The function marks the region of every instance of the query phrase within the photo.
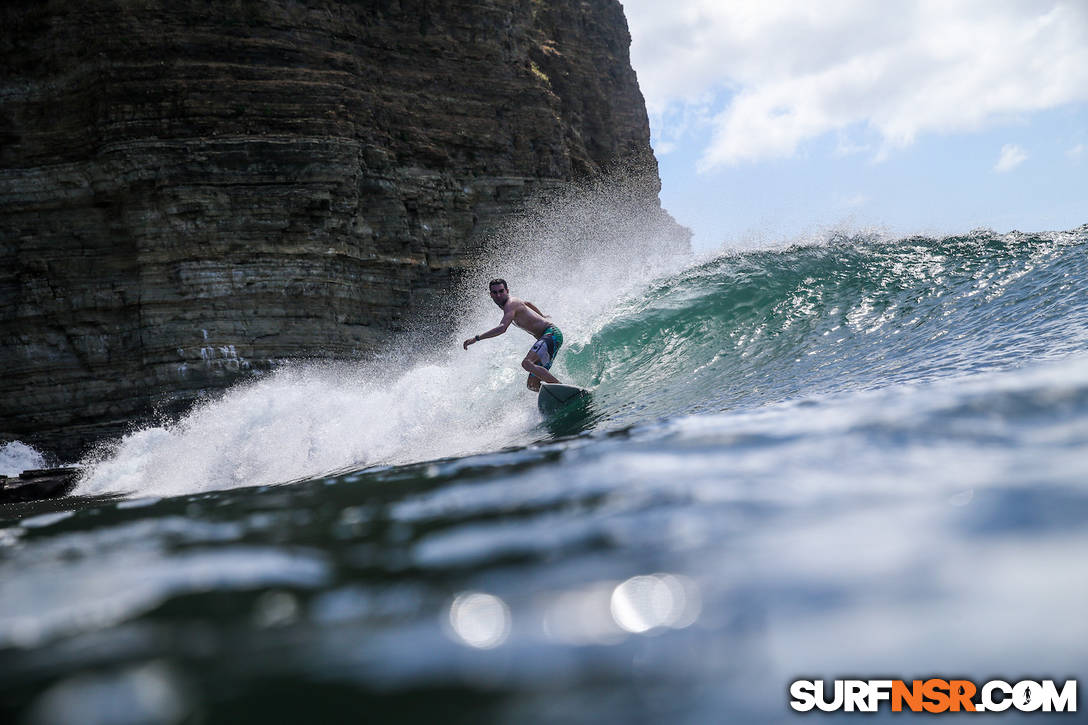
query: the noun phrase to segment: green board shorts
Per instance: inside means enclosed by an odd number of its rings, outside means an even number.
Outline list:
[[[555,357],[563,342],[563,337],[561,332],[556,326],[549,326],[544,332],[542,336],[535,342],[530,350],[531,353],[536,353],[540,361],[540,365],[549,370],[554,361]]]

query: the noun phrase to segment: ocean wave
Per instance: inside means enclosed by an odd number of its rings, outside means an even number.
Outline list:
[[[557,432],[604,431],[680,416],[754,409],[787,401],[965,376],[1061,359],[1084,350],[1088,341],[1088,281],[1083,273],[1088,228],[1072,232],[1028,235],[980,231],[959,237],[886,240],[863,235],[838,235],[817,244],[731,253],[685,265],[668,255],[636,272],[607,245],[580,249],[581,262],[565,272],[540,253],[526,262],[552,282],[525,290],[554,314],[568,341],[554,370],[563,380],[594,388],[593,408],[581,426]],[[132,433],[87,462],[79,494],[115,492],[157,496],[293,481],[333,472],[472,455],[532,444],[558,433],[542,424],[518,363],[532,340],[514,333],[463,352],[458,341],[496,323],[497,311],[481,301],[465,303],[467,311],[448,339],[423,348],[393,349],[380,359],[351,364],[291,366],[196,407],[179,420]]]

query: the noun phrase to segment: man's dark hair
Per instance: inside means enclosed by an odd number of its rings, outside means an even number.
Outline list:
[[[500,284],[509,292],[509,288],[506,281],[500,278],[497,278],[490,281],[488,285],[489,290],[491,286]]]

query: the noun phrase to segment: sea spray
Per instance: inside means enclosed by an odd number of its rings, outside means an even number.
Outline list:
[[[460,331],[475,334],[480,324],[495,327],[494,309],[484,304],[483,318],[469,311],[479,311],[491,278],[505,278],[514,296],[533,301],[563,329],[565,342],[580,339],[626,295],[640,293],[647,281],[676,272],[692,262],[687,237],[656,204],[657,176],[627,169],[609,178],[549,191],[495,232],[454,294],[457,308],[467,311]]]
[[[640,181],[628,178],[551,194],[495,234],[470,275],[446,302],[447,310],[421,310],[422,320],[371,360],[350,363],[289,363],[265,378],[238,385],[215,398],[196,405],[178,420],[137,430],[99,450],[84,462],[86,469],[76,491],[81,494],[116,493],[155,496],[287,482],[339,470],[466,455],[526,444],[537,438],[540,418],[519,363],[533,341],[518,330],[465,352],[461,340],[496,326],[501,315],[486,296],[486,280],[505,275],[513,294],[533,301],[563,329],[568,345],[584,344],[598,319],[608,315],[617,298],[636,293],[651,278],[679,268],[687,258],[683,244],[655,236],[674,229],[663,222],[661,209],[639,211]],[[453,317],[445,334],[434,334],[433,317]],[[562,354],[554,371],[565,376]]]

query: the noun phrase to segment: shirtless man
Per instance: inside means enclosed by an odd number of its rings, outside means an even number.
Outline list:
[[[464,341],[463,346],[465,350],[472,344],[486,338],[491,338],[503,334],[512,323],[535,337],[536,341],[522,362],[522,367],[528,372],[527,387],[533,391],[539,391],[541,380],[551,383],[560,382],[548,371],[563,341],[562,333],[532,303],[510,296],[507,283],[502,279],[494,279],[489,284],[491,300],[503,310],[503,318],[498,326]]]

